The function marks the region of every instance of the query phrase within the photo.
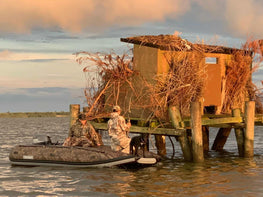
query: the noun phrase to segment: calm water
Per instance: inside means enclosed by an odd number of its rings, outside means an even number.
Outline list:
[[[225,146],[226,151],[222,153],[210,152],[209,156],[203,164],[196,164],[183,162],[179,143],[174,141],[175,147],[175,155],[176,159],[163,162],[155,166],[137,170],[128,170],[116,168],[92,169],[59,168],[49,167],[12,167],[9,162],[8,157],[9,152],[12,147],[17,144],[32,143],[32,136],[40,136],[51,135],[52,139],[62,141],[67,136],[69,123],[69,118],[0,118],[0,196],[147,196],[236,196],[263,196],[263,127],[257,127],[255,131],[255,157],[252,159],[246,159],[238,157],[235,139],[233,130]],[[215,130],[210,132],[210,141],[211,145],[216,134]],[[168,156],[172,156],[172,148],[168,144]]]

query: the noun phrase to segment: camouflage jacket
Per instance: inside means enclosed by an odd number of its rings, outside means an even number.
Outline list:
[[[129,128],[126,123],[124,117],[119,115],[117,112],[113,112],[112,114],[111,112],[111,118],[108,122],[108,131],[110,136],[116,135],[119,136],[126,135],[126,131],[130,130],[129,129]]]
[[[84,125],[78,120],[77,119],[76,123],[71,126],[70,130],[69,137],[76,137],[78,138],[85,137],[92,141],[94,145],[103,145],[102,138],[100,134],[96,132],[93,126],[88,122]]]

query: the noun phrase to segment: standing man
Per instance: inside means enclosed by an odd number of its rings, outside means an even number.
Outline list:
[[[79,116],[78,120],[71,126],[69,136],[65,141],[63,145],[64,146],[80,146],[85,147],[98,146],[103,145],[102,138],[99,133],[97,133],[93,126],[87,121],[86,116],[83,112]]]
[[[119,115],[121,114],[121,108],[117,105],[113,107],[113,112],[111,113],[111,117],[109,121],[108,122],[108,129],[109,135],[111,138],[111,149],[115,151],[120,151],[129,154],[129,145],[131,140],[127,135],[127,131],[128,133],[130,126],[131,128],[131,124],[129,121],[126,125],[126,122],[123,116]]]

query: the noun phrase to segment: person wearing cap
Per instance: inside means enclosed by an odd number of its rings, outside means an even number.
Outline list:
[[[103,145],[102,138],[100,134],[96,132],[96,131],[92,125],[88,122],[84,113],[81,113],[79,116],[78,120],[72,125],[70,129],[69,136],[65,141],[63,145],[64,146],[80,146],[85,147],[98,146]]]
[[[108,129],[109,135],[111,139],[111,149],[115,151],[120,151],[129,154],[129,145],[131,140],[127,135],[127,131],[128,133],[130,126],[131,128],[131,124],[129,121],[127,124],[123,116],[119,115],[121,114],[121,108],[117,105],[113,107],[113,112],[111,113],[111,117],[109,121],[108,122]]]

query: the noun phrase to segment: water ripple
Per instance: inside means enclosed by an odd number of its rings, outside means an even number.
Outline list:
[[[220,153],[211,151],[203,164],[198,164],[183,162],[182,154],[178,142],[174,142],[175,146],[175,159],[159,163],[155,166],[138,170],[128,170],[116,168],[96,169],[82,169],[66,168],[44,167],[12,167],[9,162],[8,155],[12,147],[17,144],[22,144],[31,143],[34,136],[43,136],[50,135],[55,140],[64,140],[68,134],[69,118],[23,118],[11,119],[5,118],[0,120],[0,132],[1,136],[0,151],[0,196],[159,196],[246,196],[258,196],[262,195],[263,191],[262,187],[263,183],[263,136],[262,127],[257,127],[255,131],[255,157],[252,159],[239,158],[234,135],[232,131],[225,147],[225,151]],[[210,147],[216,135],[216,130],[210,130]],[[172,149],[169,140],[167,140],[167,148],[168,156],[172,155]]]

